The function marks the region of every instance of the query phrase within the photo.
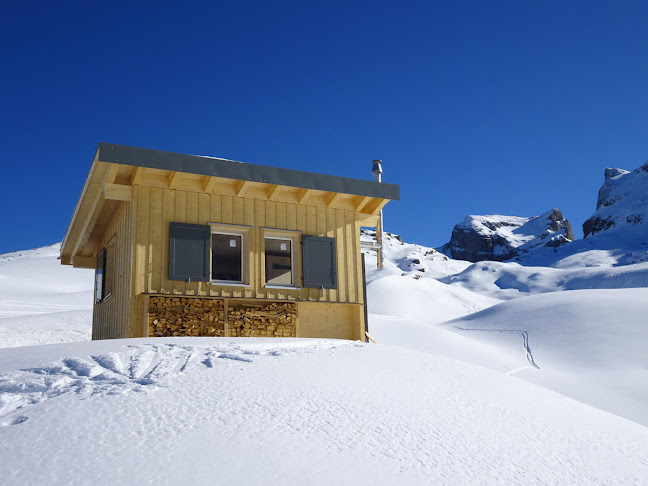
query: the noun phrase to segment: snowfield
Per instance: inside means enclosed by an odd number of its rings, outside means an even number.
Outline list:
[[[583,402],[625,417],[648,426],[648,355],[645,347],[648,342],[648,288],[639,289],[583,290],[537,295],[506,302],[477,313],[445,323],[448,328],[464,335],[498,347],[500,355],[518,359],[519,367],[514,370],[520,378],[536,383]]]
[[[0,388],[0,475],[2,484],[218,484],[228,482],[250,484],[505,484],[648,485],[648,363],[643,345],[648,341],[648,264],[638,250],[596,248],[565,254],[550,266],[529,267],[509,262],[468,262],[453,260],[431,248],[406,243],[394,235],[386,235],[385,270],[376,271],[374,251],[367,252],[369,331],[381,345],[332,340],[228,338],[164,338],[83,342],[90,338],[93,272],[60,266],[57,245],[0,256],[0,349]],[[639,261],[620,266],[631,257]]]
[[[0,355],[1,422],[0,473],[4,484],[226,484],[365,484],[369,483],[440,484],[644,484],[648,475],[647,428],[509,376],[453,360],[394,347],[330,340],[284,340],[205,338],[157,338],[5,349]]]
[[[60,242],[43,248],[14,252],[0,255],[0,348],[8,347],[81,341],[88,341],[91,337],[93,271],[62,266],[57,258],[60,250]]]

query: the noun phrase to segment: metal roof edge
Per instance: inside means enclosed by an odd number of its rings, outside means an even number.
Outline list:
[[[399,185],[344,177],[259,165],[203,156],[191,155],[100,142],[97,149],[99,161],[103,162],[151,168],[255,182],[287,186],[395,200],[400,200]]]

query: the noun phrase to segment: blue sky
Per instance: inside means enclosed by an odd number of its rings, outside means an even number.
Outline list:
[[[384,159],[384,180],[401,185],[401,200],[385,207],[386,229],[423,245],[440,245],[448,240],[453,226],[467,215],[493,213],[532,216],[558,206],[581,237],[580,224],[592,213],[606,164],[633,170],[648,159],[648,2],[379,2],[192,2],[4,2],[0,19],[1,158],[4,177],[0,194],[1,252],[40,246],[62,240],[99,141],[225,158],[359,178],[370,178],[370,160]]]

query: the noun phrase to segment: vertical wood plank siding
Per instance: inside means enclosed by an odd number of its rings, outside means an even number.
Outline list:
[[[132,246],[131,233],[132,224],[131,217],[131,202],[122,202],[113,219],[107,227],[98,247],[99,252],[114,237],[114,275],[113,294],[103,301],[94,304],[92,335],[92,340],[100,339],[123,338],[129,337],[129,322],[131,298],[131,250]]]
[[[359,255],[360,242],[359,229],[355,211],[349,210],[231,196],[226,196],[136,185],[133,188],[134,214],[134,270],[133,293],[221,297],[230,298],[258,298],[276,300],[294,300],[328,302],[363,303]],[[247,262],[250,282],[249,287],[224,286],[201,282],[168,281],[169,222],[205,224],[209,222],[251,226],[250,237],[246,243],[250,258]],[[273,228],[300,231],[305,234],[336,237],[338,289],[330,290],[310,289],[290,290],[265,288],[263,284],[262,253],[264,249],[264,237],[262,228]],[[297,284],[301,286],[301,275],[296,275]]]

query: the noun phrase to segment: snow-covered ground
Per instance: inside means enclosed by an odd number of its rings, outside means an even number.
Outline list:
[[[642,484],[648,476],[646,454],[647,428],[517,379],[466,363],[395,347],[327,340],[282,340],[206,338],[137,339],[6,349],[0,355],[1,424],[0,473],[4,484],[394,484]]]
[[[380,343],[396,345],[468,362],[535,383],[648,426],[648,356],[644,348],[648,340],[648,263],[621,265],[606,250],[599,250],[599,259],[591,267],[594,250],[580,255],[572,255],[570,264],[562,268],[524,266],[517,263],[485,261],[472,264],[465,261],[454,275],[442,276],[443,271],[419,272],[418,268],[437,265],[444,269],[452,268],[455,262],[428,248],[403,242],[390,234],[385,241],[385,270],[377,271],[374,251],[367,254],[370,333]]]
[[[423,320],[383,314],[370,316],[370,332],[378,342],[406,347],[471,363],[538,384],[580,401],[630,419],[648,427],[648,356],[644,347],[648,341],[648,288],[636,289],[586,290],[548,293],[515,299],[439,325],[432,325]]]
[[[0,256],[0,348],[0,388],[0,476],[3,484],[223,483],[272,484],[314,483],[499,484],[646,484],[648,480],[648,362],[642,347],[648,340],[648,288],[647,263],[625,264],[629,251],[595,248],[563,257],[554,267],[453,260],[431,248],[406,243],[394,235],[386,235],[385,270],[376,271],[374,251],[367,254],[369,328],[379,345],[327,340],[186,338],[104,341],[24,347],[19,346],[89,340],[90,334],[93,272],[59,265],[57,245]]]
[[[622,266],[601,266],[560,268],[525,266],[510,262],[483,261],[473,264],[460,273],[440,279],[440,282],[465,289],[478,294],[504,300],[540,293],[553,292],[565,290],[596,289],[635,288],[648,287],[648,262]]]
[[[91,335],[93,271],[73,268],[61,265],[58,259],[60,243],[41,248],[15,252],[0,255],[0,348],[20,346],[89,340]]]

